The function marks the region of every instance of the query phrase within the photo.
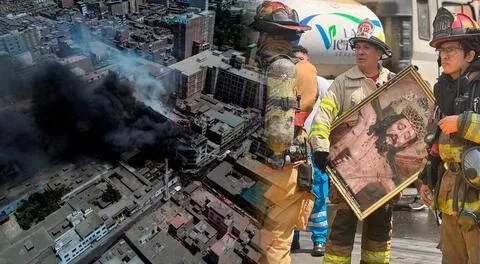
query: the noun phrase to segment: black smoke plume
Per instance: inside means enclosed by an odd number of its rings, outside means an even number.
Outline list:
[[[120,78],[112,73],[107,76],[102,85],[98,87],[91,87],[64,67],[56,63],[50,63],[38,69],[27,84],[21,84],[32,91],[31,102],[31,111],[21,112],[6,110],[0,112],[0,183],[9,179],[1,176],[1,170],[7,168],[13,164],[19,167],[23,174],[30,175],[51,161],[56,161],[70,158],[80,155],[100,154],[110,157],[117,157],[123,152],[137,149],[149,152],[154,152],[164,155],[172,148],[176,137],[183,136],[189,133],[186,129],[170,121],[144,104],[136,100],[133,95],[133,84]],[[15,78],[10,78],[9,90],[16,85]]]

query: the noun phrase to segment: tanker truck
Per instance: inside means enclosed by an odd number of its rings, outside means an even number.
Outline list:
[[[368,18],[384,32],[386,42],[391,48],[393,53],[392,58],[384,61],[383,65],[393,71],[398,72],[407,66],[412,64],[417,66],[422,77],[428,82],[433,85],[439,75],[439,70],[437,66],[437,57],[433,49],[429,45],[432,29],[432,25],[437,9],[443,6],[455,12],[464,12],[477,19],[479,1],[431,0],[343,0],[339,1],[325,0],[280,0],[298,11],[301,24],[312,26],[312,30],[303,33],[297,43],[307,48],[312,62],[316,67],[319,75],[329,79],[333,79],[354,65],[354,52],[348,44],[348,39],[355,35],[358,25],[363,19]]]
[[[318,74],[328,79],[333,79],[353,66],[355,62],[354,53],[348,43],[348,39],[355,36],[358,25],[364,18],[369,18],[376,27],[383,28],[380,20],[368,7],[355,1],[304,0],[300,1],[296,0],[281,0],[298,12],[301,25],[310,25],[313,29],[301,35],[300,39],[295,43],[306,47],[309,51],[309,56],[312,63],[316,66]]]

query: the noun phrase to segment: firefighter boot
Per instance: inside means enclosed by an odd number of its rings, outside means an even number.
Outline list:
[[[313,248],[311,254],[311,255],[315,257],[324,256],[325,252],[325,243],[319,242],[313,242]]]

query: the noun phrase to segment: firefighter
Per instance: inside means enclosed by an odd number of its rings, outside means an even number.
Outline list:
[[[365,19],[358,26],[357,35],[349,40],[350,45],[355,51],[356,65],[336,78],[322,100],[314,121],[309,135],[316,166],[324,172],[327,166],[330,145],[329,138],[331,124],[336,118],[359,103],[395,75],[382,66],[379,61],[391,56],[391,51],[389,47],[384,41],[384,35],[369,19]],[[335,188],[331,186],[329,200],[336,205],[336,210],[333,216],[327,240],[323,263],[350,263],[358,218],[353,211]],[[365,219],[363,230],[361,257],[361,263],[389,263],[390,254],[392,223],[392,205],[388,203],[378,209]]]
[[[423,183],[421,187],[421,198],[424,203],[432,206],[440,211],[441,218],[439,246],[442,252],[442,263],[457,264],[480,264],[480,233],[479,228],[480,204],[479,165],[480,153],[478,147],[480,140],[480,117],[479,113],[480,89],[479,83],[480,77],[480,26],[466,14],[454,14],[444,8],[440,8],[437,12],[433,25],[433,37],[430,45],[436,49],[443,72],[434,87],[434,93],[436,101],[436,119],[439,123],[429,133],[434,140],[430,146],[427,158],[428,164],[439,164],[439,166],[427,166],[420,175]],[[432,184],[426,184],[432,182],[431,177],[438,175],[442,176]]]
[[[308,223],[308,228],[311,233],[311,239],[313,243],[311,255],[316,257],[324,255],[325,249],[326,237],[328,229],[327,212],[326,198],[328,195],[328,175],[322,172],[313,164],[314,175],[313,190],[315,194],[315,202]],[[294,46],[292,51],[295,56],[303,61],[297,63],[297,76],[307,73],[307,77],[311,78],[313,74],[309,73],[313,71],[315,76],[317,73],[315,66],[310,62],[307,49],[300,45],[298,46]],[[328,89],[329,85],[328,81],[322,77],[316,75],[316,81],[319,95],[312,111],[305,122],[305,128],[307,133],[309,133],[310,126],[321,99]],[[300,231],[295,231],[291,249],[294,250],[300,249]],[[301,85],[297,80],[297,86]],[[304,87],[309,87],[314,84],[312,84]],[[307,70],[302,70],[303,68],[307,68]]]
[[[266,1],[259,5],[254,21],[250,26],[259,32],[258,50],[256,55],[258,63],[265,75],[267,85],[264,130],[267,145],[272,153],[267,160],[268,166],[272,169],[269,173],[276,180],[263,195],[272,205],[266,210],[264,223],[260,233],[260,246],[263,251],[261,262],[278,264],[291,263],[290,252],[294,229],[305,230],[308,218],[313,206],[313,196],[311,192],[312,170],[308,160],[307,135],[303,127],[304,121],[313,107],[317,94],[317,86],[297,84],[297,69],[296,64],[299,60],[290,55],[292,48],[291,41],[299,39],[299,34],[311,29],[309,26],[300,25],[297,12],[281,2],[274,2]],[[314,79],[315,75],[308,78],[302,73],[306,80]]]

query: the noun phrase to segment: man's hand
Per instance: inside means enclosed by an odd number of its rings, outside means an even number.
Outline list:
[[[316,151],[318,152],[314,152],[313,157],[314,164],[315,164],[317,168],[324,172],[326,171],[326,168],[328,160],[328,152],[320,151]]]
[[[451,116],[447,116],[440,120],[439,123],[438,122],[440,128],[444,133],[448,135],[452,133],[454,133],[458,131],[458,121],[459,117],[458,115],[455,115]]]
[[[424,205],[430,206],[431,202],[431,197],[432,193],[428,186],[429,185],[422,184],[420,190],[420,196],[422,203],[426,204]]]

